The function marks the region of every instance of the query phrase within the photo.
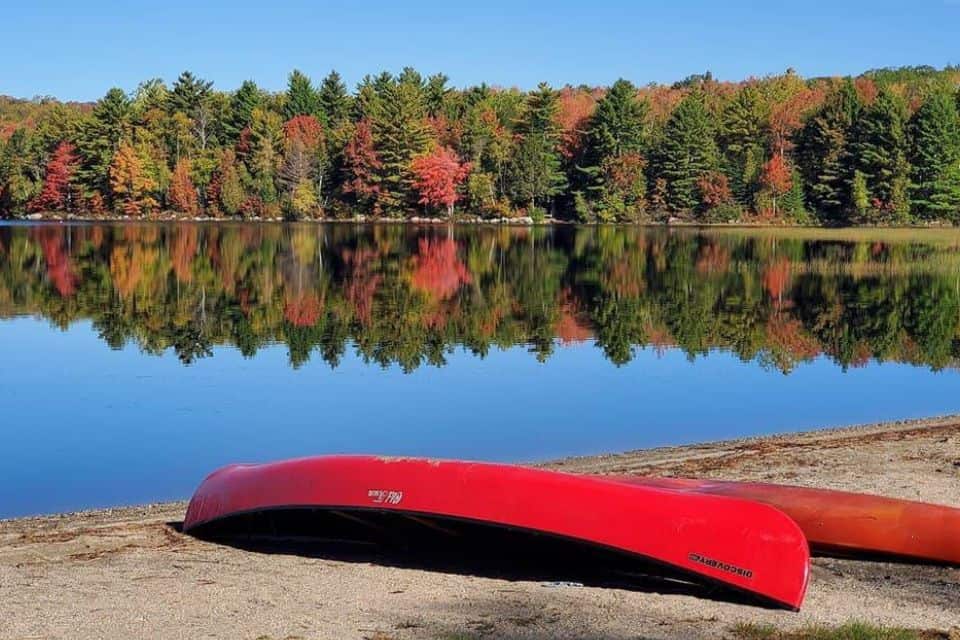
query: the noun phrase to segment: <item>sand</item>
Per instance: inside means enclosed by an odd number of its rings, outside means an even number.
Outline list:
[[[802,612],[792,613],[676,593],[556,584],[539,580],[387,564],[374,557],[250,551],[195,539],[177,531],[186,504],[172,503],[0,522],[0,638],[192,638],[322,638],[374,640],[500,638],[512,639],[585,638],[731,638],[738,623],[772,624],[785,630],[814,624],[837,625],[855,620],[943,632],[945,637],[960,637],[960,568],[815,558],[810,587]],[[543,465],[561,470],[600,473],[634,473],[777,481],[809,486],[857,490],[960,507],[960,417],[941,418],[564,460]]]

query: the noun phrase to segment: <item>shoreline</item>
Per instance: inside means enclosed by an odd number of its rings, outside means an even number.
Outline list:
[[[748,622],[788,630],[861,621],[906,628],[960,634],[956,594],[960,592],[960,567],[815,558],[807,600],[800,613],[776,611],[678,594],[589,587],[558,587],[534,580],[447,573],[362,559],[246,550],[187,537],[176,530],[187,502],[181,501],[0,520],[0,619],[15,621],[0,638],[27,636],[93,638],[114,635],[164,638],[218,636],[284,638],[290,636],[395,640],[506,637],[700,638],[737,637],[735,629]],[[582,473],[628,473],[756,480],[859,491],[960,507],[960,414],[940,417],[853,426],[553,460],[535,466]]]
[[[960,226],[939,223],[894,225],[881,224],[841,225],[804,224],[787,222],[775,223],[756,221],[715,222],[695,221],[672,217],[666,220],[653,220],[633,222],[607,222],[597,221],[587,222],[551,218],[535,221],[531,217],[493,218],[457,214],[454,218],[422,216],[398,218],[388,218],[360,215],[350,218],[312,218],[291,220],[283,217],[254,217],[250,218],[197,216],[185,217],[173,213],[136,217],[116,215],[50,215],[37,213],[21,217],[0,217],[0,223],[15,223],[20,224],[41,223],[62,224],[75,223],[86,224],[109,223],[203,223],[226,224],[250,223],[289,224],[384,224],[440,226],[448,225],[459,226],[559,227],[568,226],[601,227],[750,229],[838,231],[873,230],[935,230],[942,231],[959,230]]]

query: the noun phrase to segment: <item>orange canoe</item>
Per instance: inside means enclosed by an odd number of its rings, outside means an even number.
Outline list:
[[[944,506],[856,493],[763,483],[628,476],[615,476],[617,480],[636,486],[665,489],[682,492],[741,498],[774,506],[795,520],[808,539],[812,551],[834,555],[873,555],[960,565],[960,509]]]

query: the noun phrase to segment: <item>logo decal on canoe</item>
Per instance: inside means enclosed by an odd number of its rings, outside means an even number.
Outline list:
[[[731,564],[722,562],[711,558],[706,557],[696,553],[688,553],[688,559],[692,561],[706,566],[749,579],[753,579],[753,571],[741,568]]]
[[[368,492],[368,498],[375,504],[399,505],[403,498],[403,492],[399,491],[378,489],[370,489]]]

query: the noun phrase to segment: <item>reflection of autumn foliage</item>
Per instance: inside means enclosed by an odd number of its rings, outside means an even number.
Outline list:
[[[763,284],[764,288],[772,299],[781,302],[786,291],[790,283],[791,275],[791,264],[789,259],[782,257],[767,265],[763,272]]]
[[[341,252],[341,257],[347,267],[348,274],[345,283],[345,295],[362,325],[367,326],[371,323],[374,304],[374,297],[382,279],[382,275],[374,271],[378,255],[377,251],[367,248],[354,249],[346,248]]]
[[[562,344],[567,345],[584,342],[592,338],[593,332],[585,321],[581,321],[582,314],[578,307],[570,289],[565,289],[560,297],[559,310],[559,318],[556,328],[556,334]]]
[[[315,291],[307,291],[300,293],[293,298],[287,301],[284,308],[284,316],[293,326],[306,327],[314,326],[319,319],[323,309],[323,303]]]
[[[805,330],[803,324],[797,319],[781,313],[775,313],[768,320],[766,326],[766,333],[771,348],[782,351],[796,361],[810,359],[820,354],[821,350],[818,341]]]
[[[624,259],[617,259],[609,268],[602,278],[604,285],[609,288],[620,298],[635,297],[640,295],[645,287],[642,274],[631,261]]]
[[[192,263],[197,252],[198,240],[198,228],[194,225],[186,225],[177,228],[171,252],[171,257],[174,271],[178,280],[185,283],[192,281]]]
[[[126,299],[130,297],[136,289],[142,279],[144,270],[154,264],[157,258],[157,250],[153,247],[146,247],[140,244],[133,245],[118,245],[113,248],[110,259],[110,271],[115,288],[122,298]]]
[[[729,268],[730,255],[726,247],[716,243],[711,242],[701,246],[697,256],[696,268],[697,272],[702,274],[725,273]]]
[[[662,356],[670,348],[676,346],[676,341],[665,326],[658,324],[650,324],[645,327],[645,332],[648,344],[653,347],[658,356]]]
[[[428,293],[437,300],[444,300],[453,296],[462,285],[471,283],[472,279],[468,269],[458,258],[456,242],[451,238],[438,239],[434,238],[420,238],[418,245],[418,253],[413,259],[413,272],[411,282],[414,288]]]
[[[72,268],[69,258],[64,251],[63,242],[64,237],[57,228],[50,227],[42,227],[35,230],[33,234],[41,246],[44,256],[48,277],[62,297],[71,297],[75,292],[78,279]]]

